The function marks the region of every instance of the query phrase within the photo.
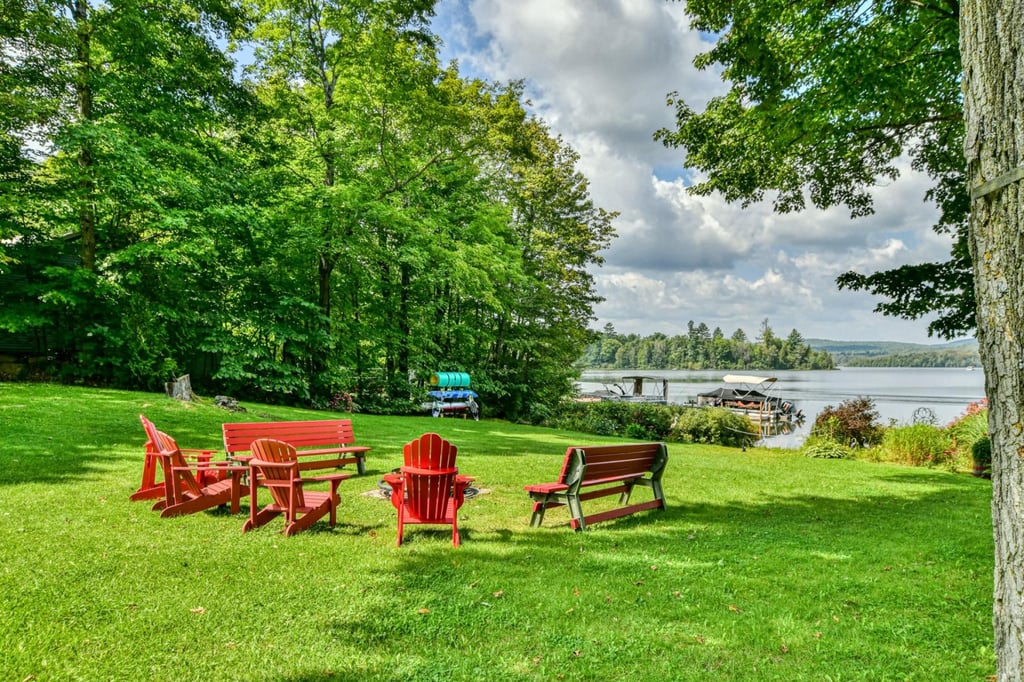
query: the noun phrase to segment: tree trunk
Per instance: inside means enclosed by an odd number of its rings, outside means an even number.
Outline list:
[[[195,401],[197,398],[192,389],[190,381],[190,375],[186,374],[175,379],[174,381],[165,383],[165,391],[168,397],[187,402]]]
[[[1024,286],[1024,125],[1024,0],[969,0],[961,5],[961,52],[964,70],[965,151],[972,202],[969,232],[974,267],[980,353],[985,371],[993,454],[992,473],[995,558],[993,618],[998,679],[1007,682],[1024,678],[1024,465]]]
[[[79,148],[78,161],[80,176],[78,184],[79,191],[78,202],[79,224],[81,243],[80,253],[82,268],[91,271],[95,270],[97,238],[96,234],[95,189],[93,178],[93,160],[89,143],[83,142]],[[73,15],[76,27],[76,79],[75,83],[77,112],[79,125],[87,125],[93,118],[92,108],[93,100],[91,66],[91,40],[92,28],[90,24],[88,0],[75,0],[73,7]]]

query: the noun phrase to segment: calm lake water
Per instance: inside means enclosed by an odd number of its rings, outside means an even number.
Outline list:
[[[828,405],[837,406],[843,401],[862,396],[871,397],[884,425],[894,421],[901,424],[913,424],[915,413],[930,410],[939,425],[944,425],[963,413],[969,404],[984,398],[984,373],[979,369],[972,371],[962,368],[843,368],[833,371],[786,371],[764,372],[753,371],[731,372],[778,377],[773,394],[793,402],[807,417],[805,424],[793,437],[780,437],[769,444],[783,447],[798,446],[817,415]],[[703,371],[627,371],[589,370],[584,372],[578,384],[582,392],[598,390],[622,382],[621,376],[635,374],[667,378],[669,382],[669,398],[671,402],[685,404],[696,400],[697,393],[710,390],[722,384],[722,377],[729,372],[719,370]]]

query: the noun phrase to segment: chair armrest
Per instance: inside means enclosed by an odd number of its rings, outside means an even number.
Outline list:
[[[342,481],[349,478],[353,475],[347,473],[343,474],[335,474],[306,477],[301,478],[301,483],[314,482],[325,482]]]
[[[215,466],[198,466],[172,467],[172,471],[194,471],[197,469],[207,469],[214,468],[218,471],[225,471],[231,473],[247,472],[250,467],[219,463],[206,463],[206,464]],[[195,463],[199,465],[204,463]]]

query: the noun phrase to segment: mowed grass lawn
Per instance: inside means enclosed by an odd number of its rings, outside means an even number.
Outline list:
[[[246,414],[232,414],[208,404],[182,404],[156,394],[0,382],[0,680],[870,680],[982,680],[995,670],[991,633],[992,553],[989,482],[961,474],[861,462],[808,459],[795,452],[672,444],[664,482],[669,510],[644,512],[572,532],[564,508],[549,511],[543,528],[529,528],[530,504],[522,486],[556,478],[566,446],[610,440],[495,421],[327,414],[249,404]],[[127,500],[140,483],[144,437],[138,414],[144,413],[185,447],[221,448],[220,423],[226,421],[351,416],[358,443],[372,446],[367,475],[342,482],[339,523],[333,530],[325,523],[288,540],[279,533],[281,521],[242,535],[243,517],[217,510],[163,520],[146,503]],[[462,508],[463,545],[453,549],[448,528],[408,527],[404,546],[396,547],[395,512],[387,501],[369,495],[381,475],[401,464],[401,443],[432,430],[459,445],[459,466],[483,491]],[[613,497],[585,506],[590,511],[614,505]],[[650,490],[637,489],[635,499],[649,499]]]

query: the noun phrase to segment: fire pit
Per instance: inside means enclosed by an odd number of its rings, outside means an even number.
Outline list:
[[[378,488],[386,498],[390,498],[392,492],[392,488],[387,482],[380,478],[377,483]],[[475,496],[480,492],[478,488],[470,486],[467,486],[464,490],[464,498],[469,499]],[[400,474],[402,469],[396,468],[390,472],[394,474]]]

